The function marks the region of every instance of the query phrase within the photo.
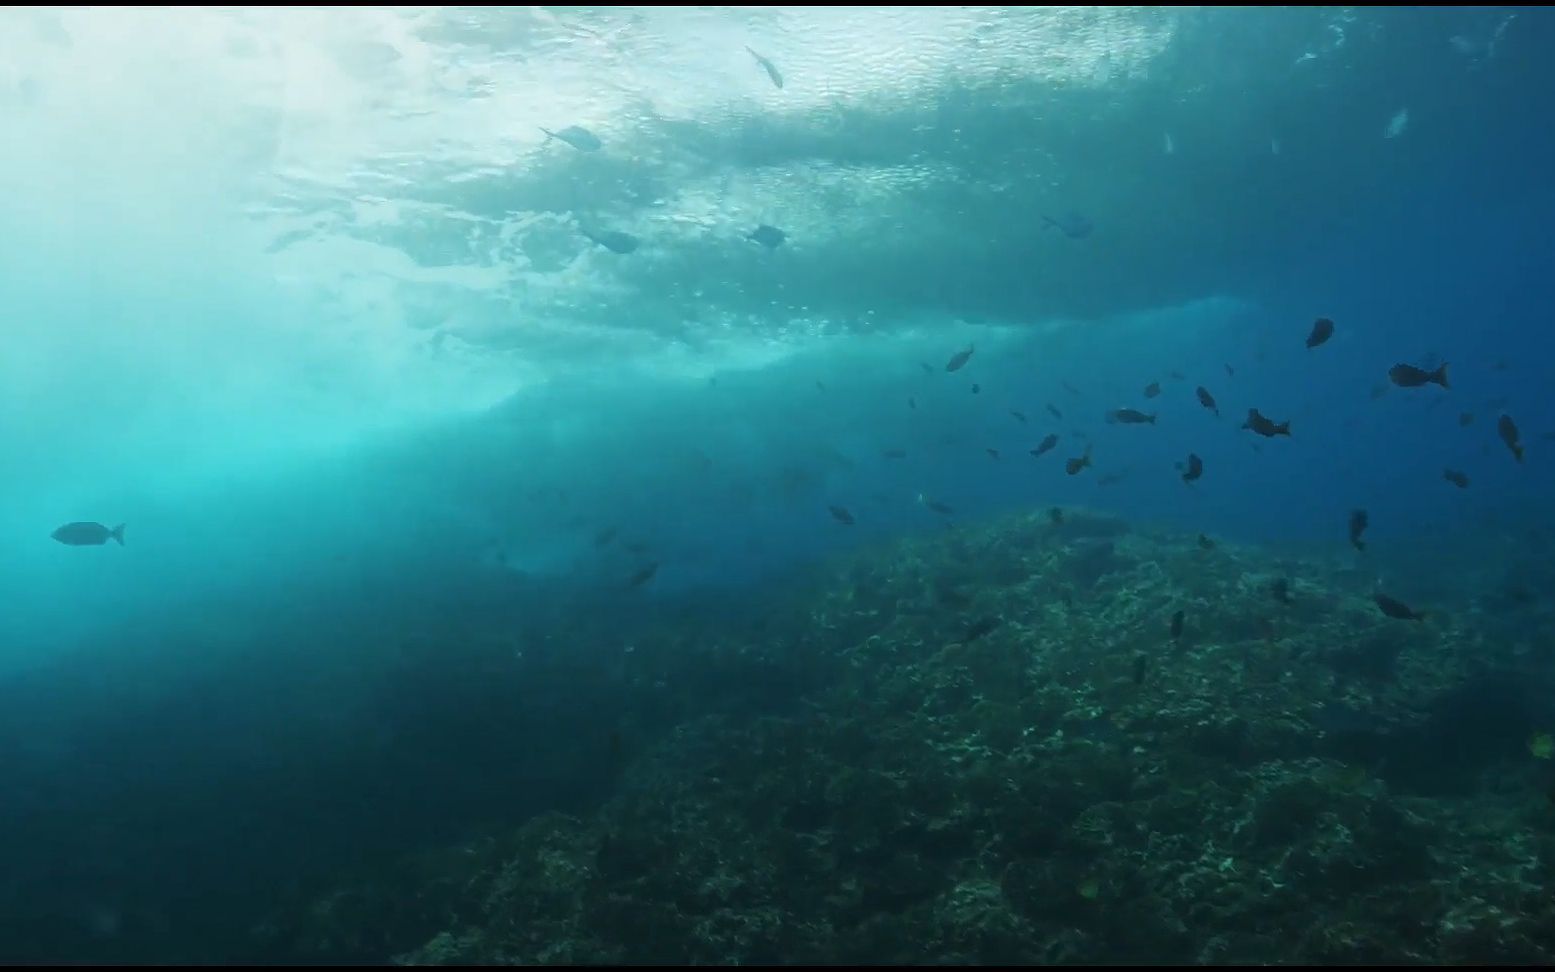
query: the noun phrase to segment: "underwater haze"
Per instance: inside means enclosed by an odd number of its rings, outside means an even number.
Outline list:
[[[0,13],[0,544],[0,960],[23,962],[510,963],[1555,962],[1554,876],[1555,540],[1555,67],[1555,14],[1535,8],[959,8],[17,8]]]

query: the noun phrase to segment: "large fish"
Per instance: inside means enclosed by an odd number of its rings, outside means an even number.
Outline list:
[[[602,142],[591,132],[584,128],[575,125],[564,128],[559,131],[554,131],[541,127],[547,137],[546,141],[554,139],[561,141],[580,151],[587,152],[595,151],[602,147]]]
[[[120,545],[124,545],[124,534],[125,524],[121,524],[111,529],[102,524],[94,522],[72,522],[59,527],[51,535],[56,541],[68,545],[103,545],[111,538]]]

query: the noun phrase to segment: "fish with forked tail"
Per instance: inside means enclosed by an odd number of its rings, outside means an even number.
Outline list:
[[[1448,365],[1444,362],[1432,372],[1412,365],[1400,363],[1389,370],[1389,378],[1396,386],[1409,388],[1420,387],[1429,383],[1435,383],[1446,389],[1450,388],[1447,372]]]

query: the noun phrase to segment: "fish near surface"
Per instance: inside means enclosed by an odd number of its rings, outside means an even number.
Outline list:
[[[79,521],[65,524],[52,532],[51,537],[60,543],[73,546],[104,545],[110,538],[123,547],[125,524],[120,524],[111,529],[100,523]]]
[[[541,126],[541,131],[545,133],[547,137],[546,141],[553,139],[561,141],[580,151],[587,152],[595,151],[602,147],[602,142],[593,133],[582,127],[573,125],[554,132]]]
[[[1428,371],[1412,365],[1401,363],[1394,366],[1388,372],[1390,380],[1399,387],[1420,387],[1430,383],[1438,384],[1445,389],[1450,388],[1447,372],[1448,365],[1444,362],[1434,370]]]
[[[606,248],[618,254],[630,254],[640,246],[640,240],[630,234],[619,231],[602,231],[597,233],[587,230],[582,230],[583,235],[593,242]]]
[[[756,242],[770,249],[775,248],[786,241],[786,233],[779,228],[766,224],[762,224],[746,236],[746,239]]]
[[[773,62],[768,58],[758,53],[747,45],[746,49],[764,70],[774,87],[781,90],[784,86],[784,78]]]

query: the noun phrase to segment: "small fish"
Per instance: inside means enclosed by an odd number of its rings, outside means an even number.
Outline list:
[[[1242,428],[1253,430],[1256,434],[1266,437],[1272,437],[1280,435],[1290,436],[1290,422],[1277,423],[1262,415],[1256,408],[1249,409],[1248,417]]]
[[[905,459],[908,453],[904,450],[899,448],[891,448],[883,451],[882,456],[887,459]]]
[[[1379,592],[1374,594],[1374,600],[1384,615],[1395,619],[1421,621],[1425,618],[1424,613],[1414,611],[1406,605],[1397,600]]]
[[[1229,363],[1225,363],[1224,368],[1229,378],[1230,377],[1234,377],[1235,373],[1234,369]]]
[[[1407,364],[1400,363],[1391,368],[1388,373],[1393,384],[1402,387],[1419,387],[1429,383],[1436,383],[1445,389],[1449,387],[1447,371],[1447,364],[1444,362],[1432,372]]]
[[[1348,525],[1349,542],[1358,550],[1364,551],[1366,545],[1360,538],[1370,522],[1366,509],[1355,509],[1350,515]]]
[[[1270,592],[1272,597],[1277,601],[1283,604],[1290,604],[1292,601],[1290,594],[1289,580],[1285,578],[1278,578],[1270,584]]]
[[[1000,454],[998,450],[993,448],[985,448],[985,452],[995,460],[1000,460]]]
[[[774,86],[779,89],[783,89],[784,85],[783,77],[773,62],[755,51],[747,45],[745,48],[764,70]]]
[[[944,515],[949,515],[953,514],[953,509],[946,504],[929,498],[922,494],[918,494],[918,502],[932,511]]]
[[[1063,524],[1064,520],[1063,510],[1059,507],[1055,506],[1050,508],[1048,512],[1048,517],[1052,525],[1057,526]]]
[[[1316,319],[1309,335],[1306,340],[1305,345],[1309,350],[1321,345],[1330,339],[1334,331],[1334,321],[1325,317],[1321,317]]]
[[[1040,442],[1036,448],[1029,450],[1032,457],[1039,457],[1054,448],[1057,444],[1059,440],[1059,436],[1055,433],[1050,433]]]
[[[626,585],[628,589],[633,589],[641,587],[654,577],[659,566],[657,562],[649,564],[641,569],[631,577]]]
[[[969,625],[962,638],[963,644],[972,642],[992,631],[1000,625],[999,619],[991,617],[983,617]]]
[[[1185,380],[1185,376],[1179,371],[1175,369],[1168,372],[1171,379],[1180,381]]]
[[[954,354],[947,362],[945,366],[945,372],[954,372],[962,368],[970,359],[974,352],[974,346],[970,344],[967,348]]]
[[[52,532],[51,537],[60,543],[73,546],[94,545],[103,545],[111,538],[123,547],[125,524],[120,524],[111,529],[101,523],[80,521],[65,524]]]
[[[601,547],[607,545],[610,541],[614,539],[619,532],[619,528],[615,526],[611,526],[603,529],[594,537],[594,546]]]
[[[584,229],[581,233],[593,242],[606,248],[618,254],[630,254],[640,246],[640,240],[630,234],[619,231],[602,231],[597,233]]]
[[[1201,385],[1195,389],[1197,397],[1202,406],[1212,411],[1214,415],[1218,418],[1220,415],[1216,401],[1208,390]]]
[[[1046,410],[1058,420],[1062,420],[1063,416],[1062,412],[1054,405],[1049,402],[1046,406]]]
[[[916,410],[917,406],[916,404],[915,397],[908,397],[908,404],[910,409]]]
[[[1088,237],[1094,229],[1092,222],[1086,217],[1074,211],[1069,211],[1056,218],[1044,214],[1041,218],[1044,226],[1052,226],[1060,230],[1063,235],[1071,239],[1082,239]]]
[[[1143,389],[1144,398],[1153,398],[1159,395],[1161,390],[1158,382],[1152,382]]]
[[[1466,474],[1460,471],[1449,469],[1444,469],[1443,476],[1444,479],[1460,488],[1467,488],[1469,484],[1469,480]]]
[[[1111,411],[1107,413],[1107,421],[1111,423],[1136,424],[1156,424],[1156,415],[1144,413],[1134,409],[1125,408]]]
[[[1092,465],[1091,451],[1088,446],[1085,452],[1081,457],[1070,458],[1066,462],[1066,473],[1072,476],[1077,474],[1084,469]]]
[[[924,372],[926,374],[932,374],[934,370],[933,366],[926,362],[920,362],[920,367]]]
[[[551,139],[560,140],[577,150],[585,152],[597,151],[602,145],[601,141],[591,132],[584,128],[573,125],[554,132],[541,126],[540,130],[546,134],[548,143]]]
[[[855,519],[849,510],[844,507],[829,504],[828,508],[833,518],[845,525],[854,525]]]
[[[1184,612],[1179,609],[1172,616],[1170,622],[1170,634],[1173,639],[1179,638],[1183,632],[1184,624]]]
[[[1201,477],[1203,469],[1202,459],[1195,454],[1191,453],[1187,456],[1186,469],[1181,478],[1186,482],[1192,482],[1197,480]]]
[[[1020,411],[1012,409],[1009,410],[1009,414],[1018,420],[1021,424],[1027,424],[1027,416]]]
[[[1216,545],[1215,542],[1204,534],[1200,533],[1197,538],[1197,543],[1200,548],[1206,550],[1214,549]]]
[[[1466,427],[1472,424],[1475,417],[1472,412],[1462,412],[1457,420],[1460,427]]]
[[[1524,449],[1520,442],[1519,432],[1516,425],[1509,415],[1503,414],[1498,421],[1498,432],[1500,437],[1510,450],[1519,463],[1523,461]]]
[[[770,249],[776,248],[786,240],[786,233],[779,228],[766,224],[760,224],[751,233],[747,234],[746,239],[756,242]]]
[[[971,393],[975,395],[980,393],[980,384],[974,382],[971,386]]]
[[[1081,391],[1067,381],[1061,381],[1061,386],[1073,395],[1077,397],[1082,397]]]

